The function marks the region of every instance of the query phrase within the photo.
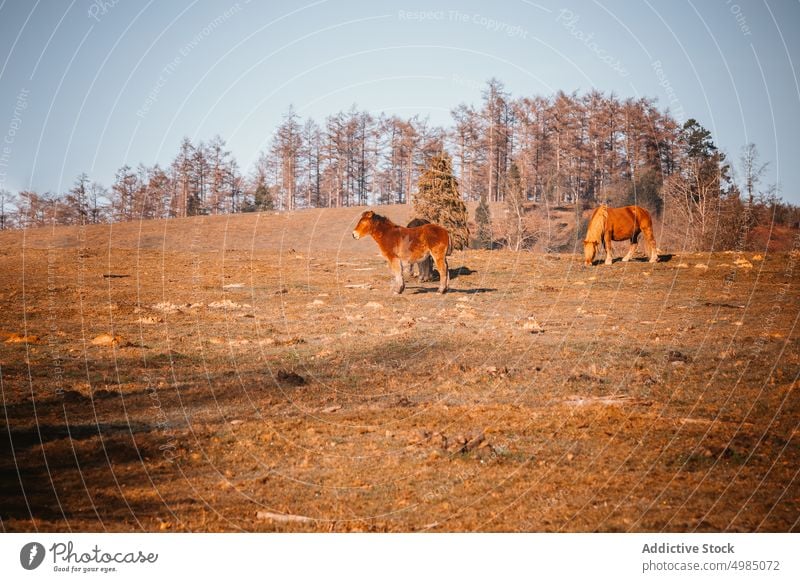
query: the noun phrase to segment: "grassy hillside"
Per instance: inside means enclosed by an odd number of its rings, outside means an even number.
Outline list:
[[[641,260],[585,269],[576,254],[496,251],[459,251],[450,256],[451,292],[438,296],[435,283],[408,282],[403,296],[389,293],[390,274],[372,239],[355,241],[349,235],[362,208],[265,214],[6,232],[0,234],[0,374],[4,412],[0,419],[0,530],[20,531],[796,531],[800,512],[797,379],[800,372],[800,254],[675,254],[654,265]],[[380,209],[399,223],[409,218],[406,206]]]

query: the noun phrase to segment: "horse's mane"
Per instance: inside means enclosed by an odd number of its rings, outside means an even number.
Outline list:
[[[585,238],[585,242],[593,243],[601,241],[605,230],[605,226],[608,218],[608,207],[605,205],[600,205],[593,213],[588,226]]]
[[[387,217],[377,214],[373,213],[372,219],[375,223],[376,222],[384,223],[390,226],[397,226],[396,224]]]

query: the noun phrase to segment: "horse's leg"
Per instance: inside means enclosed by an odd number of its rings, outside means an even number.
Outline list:
[[[431,255],[427,254],[423,260],[418,264],[418,268],[420,277],[420,281],[424,282],[428,282],[433,280],[433,260]]]
[[[604,235],[604,243],[606,252],[605,263],[607,265],[611,265],[613,262],[612,248],[611,239],[611,234],[607,231]]]
[[[391,259],[389,263],[390,269],[394,275],[395,279],[393,290],[394,294],[401,294],[404,289],[403,266],[401,260],[396,257],[393,259]]]
[[[440,276],[440,284],[438,290],[439,293],[443,293],[447,291],[448,288],[449,276],[448,266],[446,258],[446,249],[439,253],[435,257],[435,264]]]
[[[639,233],[635,233],[630,240],[630,247],[628,252],[622,260],[624,262],[628,262],[633,256],[637,248],[638,236]]]
[[[645,233],[645,240],[650,257],[649,263],[654,263],[658,261],[658,251],[656,243],[652,231]]]

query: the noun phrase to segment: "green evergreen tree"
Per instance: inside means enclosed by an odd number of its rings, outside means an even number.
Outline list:
[[[269,189],[263,182],[259,182],[254,193],[254,205],[256,211],[266,211],[274,209],[274,203]]]
[[[414,199],[414,207],[415,215],[441,225],[448,229],[450,234],[452,247],[457,250],[466,248],[469,241],[468,219],[466,206],[459,193],[457,181],[453,173],[451,158],[446,152],[432,156],[427,168],[420,176],[418,182],[418,191]]]
[[[475,211],[475,221],[477,228],[476,237],[475,241],[477,248],[487,249],[491,249],[493,244],[492,237],[492,231],[490,210],[485,196],[481,196],[480,201]]]

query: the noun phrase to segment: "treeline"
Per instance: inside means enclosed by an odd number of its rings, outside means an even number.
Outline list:
[[[140,164],[135,168],[125,165],[116,172],[113,183],[108,187],[90,179],[85,173],[79,174],[70,190],[63,194],[23,191],[15,195],[6,192],[0,193],[0,211],[5,217],[4,226],[32,227],[53,224],[73,225],[199,215],[230,213],[255,210],[252,194],[247,196],[248,181],[240,172],[236,161],[220,137],[215,137],[207,143],[194,144],[185,137],[173,162],[166,169],[157,164],[151,167]]]
[[[691,246],[702,247],[720,224],[720,216],[733,220],[744,211],[750,224],[765,219],[762,214],[780,222],[797,222],[797,208],[780,202],[775,187],[760,183],[766,172],[753,145],[745,147],[736,173],[724,154],[716,148],[709,132],[693,119],[681,123],[649,98],[623,99],[594,90],[582,95],[559,93],[549,97],[512,98],[498,80],[488,81],[479,106],[461,104],[453,110],[450,128],[435,127],[419,116],[404,118],[351,109],[325,118],[322,122],[302,118],[290,108],[252,169],[245,176],[220,136],[201,144],[184,139],[170,166],[123,166],[108,188],[81,174],[67,193],[0,192],[0,214],[3,228],[53,224],[75,224],[258,211],[373,204],[406,203],[413,201],[419,177],[435,153],[450,152],[463,200],[511,201],[519,220],[527,204],[588,206],[602,202],[618,205],[637,202],[678,225],[691,225]]]

